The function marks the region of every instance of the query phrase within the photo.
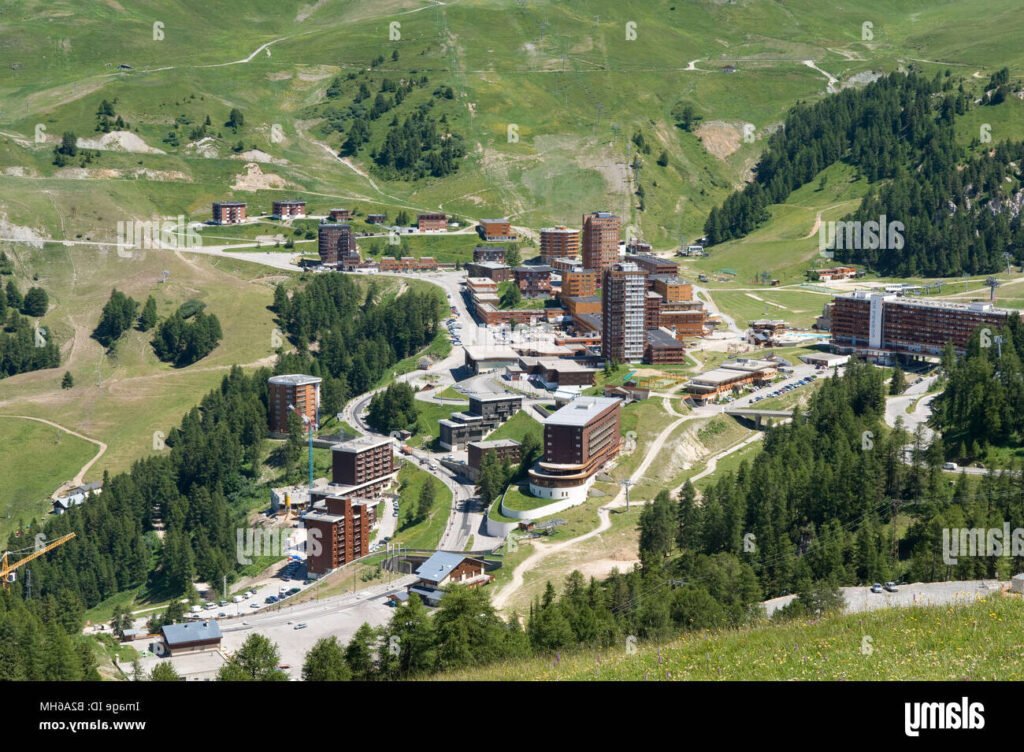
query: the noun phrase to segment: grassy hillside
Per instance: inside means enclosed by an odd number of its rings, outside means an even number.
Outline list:
[[[692,634],[660,646],[639,644],[635,653],[622,648],[496,665],[488,668],[442,675],[444,680],[497,681],[589,681],[687,680],[691,681],[870,680],[978,681],[991,680],[1018,680],[1024,677],[1024,663],[1019,650],[1018,632],[1014,627],[1024,615],[1024,604],[1019,597],[994,597],[968,606],[898,608],[782,625],[772,625],[714,634]]]
[[[627,8],[611,0],[593,0],[585,6],[493,0],[427,6],[416,0],[288,2],[253,1],[238,13],[213,13],[197,0],[93,3],[29,0],[4,7],[0,64],[13,73],[0,83],[0,161],[6,176],[0,188],[0,212],[9,222],[48,234],[110,240],[116,219],[182,213],[205,220],[211,200],[232,195],[265,210],[274,196],[301,195],[320,211],[338,203],[367,211],[439,208],[470,217],[508,214],[526,226],[573,221],[590,208],[612,208],[663,248],[699,234],[708,210],[745,177],[761,149],[761,140],[794,102],[825,96],[827,76],[802,62],[808,60],[842,82],[864,73],[916,65],[930,72],[947,68],[973,82],[1004,64],[1019,76],[1024,54],[1016,43],[1024,24],[1015,0],[863,1],[852,7],[830,7],[812,0],[660,1]],[[322,103],[332,80],[352,74],[371,79],[428,76],[427,96],[436,85],[452,86],[454,96],[442,106],[453,130],[464,136],[468,154],[457,173],[442,179],[386,181],[375,175],[365,152],[346,165],[335,156],[344,134],[327,134],[309,109]],[[52,146],[65,130],[93,138],[97,106],[107,98],[141,141],[164,154],[108,151],[88,166],[57,169],[51,163]],[[705,120],[694,134],[676,128],[669,113],[680,98],[693,102]],[[1020,128],[1009,109],[991,113],[994,139]],[[636,153],[629,140],[639,131],[650,146],[639,171],[628,167]],[[210,117],[210,140],[189,147],[188,130]],[[246,124],[235,133],[224,124],[232,107],[242,110]],[[178,119],[185,140],[176,147],[163,141]],[[639,182],[646,192],[646,211],[639,213],[633,192]],[[371,144],[378,143],[389,114],[376,123]],[[871,22],[871,39],[862,39],[863,23]],[[371,74],[364,71],[378,57],[385,58]],[[979,123],[965,124],[965,141]],[[231,152],[240,139],[246,154]],[[669,164],[656,164],[664,150]]]
[[[0,416],[0,472],[0,536],[3,541],[23,522],[28,523],[50,512],[49,497],[61,483],[75,477],[78,472],[99,450],[95,445],[50,426],[33,421]]]

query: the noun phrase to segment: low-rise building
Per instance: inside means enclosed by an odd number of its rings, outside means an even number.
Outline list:
[[[593,386],[599,369],[588,367],[578,361],[566,358],[547,358],[523,356],[519,358],[518,366],[521,372],[536,379],[547,389],[556,389],[568,386]]]
[[[582,315],[595,315],[600,316],[602,311],[602,297],[595,295],[588,296],[565,296],[561,300],[566,309],[571,316]]]
[[[329,220],[332,222],[340,222],[347,221],[353,218],[351,210],[342,208],[329,209]]]
[[[222,634],[217,622],[213,620],[205,620],[164,625],[161,629],[161,635],[166,653],[170,656],[188,654],[219,649],[222,639]]]
[[[212,220],[214,224],[223,225],[239,224],[245,222],[247,218],[247,204],[244,202],[232,201],[222,201],[212,203]]]
[[[521,459],[521,442],[509,439],[502,440],[482,441],[467,442],[468,461],[466,475],[474,482],[478,481],[485,458],[491,455],[495,456],[500,465],[517,465]]]
[[[366,222],[369,224],[384,224],[386,221],[386,214],[380,213],[370,213],[366,215]]]
[[[432,257],[425,256],[421,257],[406,256],[399,259],[387,256],[382,256],[378,262],[379,270],[383,272],[433,271],[438,269],[438,262]]]
[[[666,303],[675,303],[693,300],[693,288],[691,283],[674,275],[660,274],[648,275],[648,289],[660,295]]]
[[[546,297],[550,296],[552,288],[551,281],[552,267],[545,265],[536,265],[532,266],[520,266],[513,269],[514,278],[523,296],[529,298]]]
[[[473,588],[486,584],[493,578],[486,571],[485,561],[462,554],[439,551],[429,557],[415,572],[419,580],[408,588],[409,596],[419,596],[426,605],[437,607],[444,596],[445,588],[452,585],[460,585]]]
[[[496,283],[508,281],[513,278],[513,272],[512,268],[500,262],[486,261],[479,262],[468,262],[463,266],[470,278],[486,278],[491,280]]]
[[[496,262],[504,265],[506,249],[502,246],[495,246],[479,245],[474,247],[473,252],[473,262]]]
[[[63,514],[71,508],[82,504],[90,498],[97,496],[102,493],[102,481],[95,481],[82,484],[74,487],[70,489],[64,494],[54,497],[52,501],[52,512],[58,515]]]
[[[439,421],[439,445],[446,449],[461,448],[470,442],[479,441],[521,409],[522,405],[522,397],[511,393],[470,394],[468,411],[451,413],[450,418]]]
[[[725,361],[719,367],[693,377],[686,385],[686,391],[696,402],[705,402],[713,400],[724,394],[736,391],[747,385],[760,385],[768,382],[777,375],[778,366],[774,361],[739,358],[729,361]]]
[[[480,219],[478,225],[478,230],[482,238],[486,241],[512,241],[516,239],[516,236],[507,217],[499,219]]]
[[[465,355],[465,365],[471,369],[475,375],[499,369],[518,362],[518,354],[508,346],[496,345],[476,345],[472,346],[466,345],[464,349]]]
[[[842,280],[855,278],[858,274],[856,268],[847,266],[838,266],[838,267],[810,270],[808,273],[811,279],[823,282],[838,280]]]
[[[302,218],[306,216],[306,204],[305,200],[291,199],[289,200],[274,200],[272,203],[272,217],[278,219]]]
[[[676,339],[672,332],[664,329],[649,329],[646,333],[646,342],[643,363],[658,365],[665,364],[681,364],[686,362],[686,352],[683,344]]]
[[[447,218],[446,214],[437,212],[418,214],[417,223],[418,232],[443,232],[447,231]]]

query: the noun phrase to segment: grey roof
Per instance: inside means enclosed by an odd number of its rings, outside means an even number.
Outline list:
[[[511,400],[523,401],[521,395],[508,392],[479,392],[469,394],[469,399],[481,402],[491,402]]]
[[[652,345],[658,347],[678,349],[683,349],[683,344],[677,341],[671,334],[660,329],[651,329],[646,332],[647,342]]]
[[[523,265],[515,268],[513,272],[520,273],[546,273],[550,274],[553,270],[551,266],[545,265]]]
[[[289,374],[273,376],[269,379],[269,383],[278,384],[285,384],[293,386],[312,384],[318,384],[322,382],[321,378],[313,376],[301,374]]]
[[[520,442],[512,439],[500,439],[496,440],[492,440],[469,442],[469,445],[483,449],[512,447],[516,447],[520,446]]]
[[[619,405],[620,401],[613,398],[586,396],[581,396],[561,408],[547,417],[543,422],[546,425],[584,426],[609,407]]]
[[[206,621],[165,625],[161,629],[164,638],[168,645],[172,646],[178,644],[217,639],[221,639],[222,635],[218,623],[212,620]]]
[[[416,570],[416,575],[422,579],[437,583],[442,582],[458,566],[468,557],[462,554],[437,551]]]

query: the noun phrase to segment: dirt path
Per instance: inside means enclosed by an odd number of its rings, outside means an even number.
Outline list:
[[[53,495],[55,497],[67,488],[77,486],[83,483],[85,475],[89,470],[103,455],[107,449],[107,444],[96,439],[84,435],[52,421],[32,416],[0,414],[0,418],[11,418],[29,420],[37,422],[53,427],[73,436],[94,444],[99,447],[97,454],[83,466],[70,482],[61,486]]]

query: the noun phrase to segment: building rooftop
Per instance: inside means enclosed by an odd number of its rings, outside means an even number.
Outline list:
[[[551,266],[545,265],[524,265],[514,268],[514,273],[551,273],[553,270]]]
[[[470,442],[469,441],[468,446],[474,446],[483,449],[506,448],[513,447],[517,447],[521,445],[519,441],[508,439],[501,439],[499,440],[489,440]]]
[[[662,282],[663,283],[672,286],[691,284],[688,281],[673,274],[655,274],[649,275],[649,279]]]
[[[301,374],[289,374],[273,376],[269,379],[269,383],[274,384],[280,384],[292,386],[297,386],[315,384],[320,384],[323,380],[319,377]]]
[[[468,264],[489,269],[506,269],[511,268],[507,265],[496,261],[479,261],[475,262],[465,262]],[[474,278],[478,280],[482,278]]]
[[[246,202],[238,201],[218,201],[213,204],[220,206],[233,207],[246,206]]]
[[[416,575],[425,580],[435,583],[441,582],[457,567],[467,558],[464,554],[439,551],[431,555],[416,571]]]
[[[517,399],[522,400],[522,396],[509,392],[481,392],[477,393],[472,393],[468,395],[469,399],[481,402],[489,402],[504,401],[510,399]]]
[[[206,640],[221,639],[222,634],[217,622],[212,620],[198,622],[180,623],[166,625],[161,628],[162,635],[169,646]]]
[[[684,345],[680,342],[669,332],[659,328],[655,329],[647,330],[646,335],[647,343],[653,346],[662,348],[683,349]]]
[[[468,357],[476,361],[494,359],[505,359],[513,361],[518,357],[515,351],[510,347],[502,345],[465,345],[464,349]]]
[[[725,368],[716,368],[693,377],[689,383],[693,385],[716,385],[736,380],[744,377],[745,375],[742,371]]]
[[[305,200],[297,199],[277,199],[272,203],[281,204],[305,204],[306,202]]]
[[[757,371],[777,367],[776,363],[769,360],[765,360],[742,358],[735,359],[726,361],[721,364],[720,368],[725,369],[743,371]]]
[[[565,300],[570,300],[578,303],[579,302],[588,303],[601,302],[602,298],[597,295],[592,295],[588,296],[567,296]]]
[[[362,436],[335,444],[331,447],[332,451],[347,452],[351,452],[355,453],[387,444],[394,444],[394,439],[387,437]]]
[[[642,253],[638,254],[630,254],[626,257],[627,261],[642,261],[650,263],[663,264],[677,266],[676,262],[651,254]]]
[[[600,218],[614,218],[617,216],[613,213],[608,211],[593,211],[590,216]]]
[[[545,425],[582,426],[587,424],[607,408],[620,404],[619,399],[589,396],[581,396],[574,400],[550,415],[542,422]]]
[[[556,226],[554,227],[541,228],[541,232],[546,233],[578,233],[581,231],[578,229],[570,228],[566,226]]]
[[[491,219],[479,219],[479,224],[503,223],[507,223],[509,222],[508,218],[493,218]]]
[[[554,370],[560,373],[596,373],[599,369],[587,367],[575,360],[564,358],[556,358],[554,359],[538,359],[538,364],[547,370]]]

